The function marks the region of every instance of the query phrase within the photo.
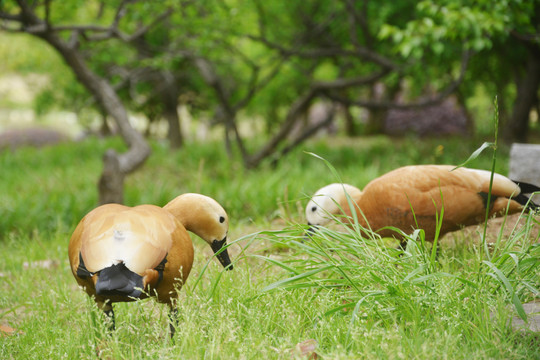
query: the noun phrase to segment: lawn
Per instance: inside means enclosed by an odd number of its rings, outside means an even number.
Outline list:
[[[374,235],[361,237],[357,231],[344,229],[336,225],[306,240],[303,211],[309,195],[325,184],[339,180],[361,187],[384,172],[406,164],[455,164],[464,162],[485,139],[440,139],[420,141],[414,138],[371,137],[350,139],[322,139],[309,142],[290,154],[275,167],[265,163],[259,170],[244,170],[237,159],[228,159],[221,143],[189,143],[184,149],[171,152],[161,143],[153,143],[153,153],[144,167],[126,179],[126,205],[145,203],[163,205],[181,192],[199,192],[216,198],[230,214],[230,251],[236,268],[226,273],[203,241],[192,235],[196,253],[192,272],[179,297],[180,324],[173,342],[168,335],[167,308],[151,300],[115,305],[117,330],[109,335],[98,310],[72,277],[67,256],[67,242],[78,221],[97,204],[96,184],[101,170],[101,156],[107,147],[123,150],[120,140],[90,138],[76,143],[66,143],[39,149],[28,148],[0,151],[0,325],[9,326],[15,333],[0,338],[0,359],[83,359],[88,358],[121,359],[292,359],[295,345],[312,338],[316,343],[316,353],[323,359],[435,358],[464,359],[478,358],[531,359],[540,357],[539,334],[513,330],[510,320],[518,314],[521,304],[538,298],[540,274],[538,236],[538,221],[524,214],[519,225],[499,234],[497,223],[489,228],[493,246],[482,246],[482,228],[448,235],[435,258],[428,244],[423,244],[421,234],[410,240],[406,255],[400,255],[392,241]],[[498,148],[496,171],[506,174],[508,166],[508,148]],[[468,166],[491,170],[492,156],[485,152]],[[309,152],[322,156],[336,169],[340,179],[320,160]]]

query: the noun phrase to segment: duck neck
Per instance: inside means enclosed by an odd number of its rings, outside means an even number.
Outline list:
[[[199,231],[196,220],[198,212],[199,211],[198,206],[193,207],[190,201],[181,196],[178,196],[163,207],[166,210],[172,214],[187,230],[196,234],[200,236]]]
[[[197,235],[210,244],[215,240],[220,241],[226,237],[228,227],[227,216],[224,209],[214,200],[206,196],[192,193],[187,193],[177,197],[163,207],[168,211],[189,231]]]

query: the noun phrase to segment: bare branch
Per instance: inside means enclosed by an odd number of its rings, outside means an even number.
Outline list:
[[[67,43],[67,46],[72,49],[76,49],[79,45],[79,38],[80,32],[75,30],[76,31],[72,31],[72,32],[69,39]]]
[[[275,156],[273,162],[274,164],[293,149],[312,136],[316,134],[319,130],[324,128],[330,125],[334,118],[336,111],[336,107],[334,105],[325,119],[321,122],[314,125],[306,129],[301,133],[285,147],[279,151],[279,155]]]
[[[317,90],[311,87],[307,92],[298,98],[290,107],[285,120],[276,134],[266,143],[264,147],[255,154],[250,156],[246,164],[249,167],[255,167],[265,158],[274,152],[275,150],[284,139],[300,116],[309,106],[317,95]]]
[[[265,37],[266,31],[266,21],[265,23],[266,16],[264,8],[261,4],[261,0],[256,0],[254,1],[255,5],[255,8],[257,12],[258,16],[257,15],[259,33],[264,37]]]
[[[237,109],[232,105],[220,78],[216,74],[211,63],[207,59],[190,54],[190,56],[206,83],[212,87],[224,112],[224,119],[226,126],[234,131],[236,141],[243,158],[247,159],[247,150],[246,150],[236,125],[235,118]]]
[[[459,86],[463,81],[464,77],[469,61],[471,54],[469,51],[464,51],[462,58],[460,72],[457,78],[450,82],[445,89],[434,96],[428,99],[412,103],[404,104],[388,101],[353,100],[349,98],[336,94],[330,91],[323,93],[330,99],[349,106],[352,105],[372,109],[409,109],[425,107],[435,105],[439,103],[456,91]]]
[[[88,41],[103,41],[114,37],[126,42],[131,42],[144,35],[155,26],[163,21],[173,13],[173,8],[168,8],[156,17],[147,25],[143,26],[138,29],[131,35],[124,33],[118,29],[117,17],[123,12],[119,12],[113,23],[110,27],[101,27],[92,25],[88,25],[83,28],[79,26],[75,26],[57,27],[56,30],[72,30],[77,29],[85,31],[91,31],[98,32],[99,34],[88,36]]]
[[[50,0],[45,0],[45,6],[44,4],[45,10],[45,17],[44,21],[47,27],[49,27],[50,23]]]
[[[131,3],[138,2],[135,0],[123,0],[119,6],[112,22],[110,26],[104,26],[91,24],[83,25],[66,25],[52,26],[48,21],[50,11],[49,6],[49,0],[45,1],[45,22],[38,19],[32,23],[26,22],[21,14],[15,15],[0,12],[0,19],[21,23],[24,27],[19,30],[8,28],[4,25],[1,27],[7,30],[24,32],[36,35],[43,34],[48,31],[53,32],[59,32],[70,31],[76,33],[71,35],[69,46],[75,46],[78,42],[78,37],[82,35],[87,41],[101,41],[113,38],[117,38],[125,42],[131,42],[142,36],[155,26],[163,21],[173,13],[173,9],[169,7],[157,16],[148,24],[139,28],[132,34],[123,33],[119,28],[119,23],[126,13],[126,6]],[[31,11],[26,1],[18,0],[19,5],[25,14]],[[94,33],[90,36],[86,33]]]
[[[91,32],[109,32],[114,28],[102,26],[99,25],[89,24],[87,25],[61,25],[52,27],[51,29],[57,32],[68,31]]]
[[[521,33],[515,30],[511,30],[510,33],[513,37],[529,45],[532,45],[537,46],[540,41],[540,33]]]
[[[255,94],[258,88],[259,68],[257,67],[252,67],[252,71],[248,86],[248,90],[244,96],[234,107],[235,111],[237,111],[242,108],[246,106],[251,100]]]
[[[7,13],[0,11],[0,19],[9,21],[20,22],[22,21],[22,18],[20,14],[15,15]]]
[[[123,0],[118,7],[118,8],[113,21],[111,25],[111,28],[115,28],[117,29],[121,19],[125,16],[126,12],[126,8],[127,4],[134,1],[127,0]]]
[[[360,42],[358,38],[357,31],[357,23],[359,22],[354,7],[354,3],[350,0],[345,0],[345,5],[347,9],[347,17],[349,28],[349,35],[351,42],[357,49],[361,47]]]
[[[255,41],[259,41],[269,47],[278,51],[285,56],[295,56],[303,58],[342,57],[360,57],[366,60],[381,66],[384,67],[395,70],[400,70],[400,66],[399,66],[389,59],[370,50],[364,47],[360,47],[351,50],[339,48],[323,48],[303,50],[299,48],[286,48],[263,37],[252,35],[247,35],[247,37]]]
[[[252,82],[247,93],[235,106],[235,108],[237,111],[247,105],[255,95],[258,92],[268,85],[271,81],[279,72],[286,59],[282,58],[266,76],[261,80],[257,82]]]
[[[355,2],[352,0],[342,0],[345,2],[347,10],[349,14],[349,18],[350,32],[357,30],[354,28],[357,24],[362,31],[365,39],[367,48],[372,49],[373,45],[374,38],[369,28],[367,21],[367,10],[368,12],[367,4],[369,0],[363,0],[361,11],[362,12],[358,12],[355,8]],[[355,45],[359,42],[352,44],[356,44]]]
[[[379,80],[390,72],[389,68],[381,71],[367,76],[362,77],[350,78],[339,78],[333,81],[317,82],[313,84],[314,88],[322,91],[329,90],[336,90],[349,88],[359,86],[371,84]]]
[[[147,25],[140,28],[133,34],[124,41],[130,42],[144,35],[145,34],[152,28],[163,21],[171,15],[173,14],[173,8],[169,7],[155,18],[154,19],[154,20]]]
[[[261,150],[249,158],[247,165],[251,167],[257,166],[261,160],[273,153],[283,141],[286,135],[298,120],[300,116],[309,106],[318,95],[330,90],[340,90],[345,88],[373,83],[388,73],[390,69],[385,69],[382,71],[366,77],[361,77],[350,79],[339,79],[334,81],[313,83],[306,93],[298,98],[291,106],[285,120],[282,124],[279,130]],[[282,150],[283,154],[289,151],[289,148],[302,142],[317,131],[320,127],[314,127],[307,130],[290,144]],[[324,125],[328,123],[332,119],[325,119]],[[332,97],[327,95],[331,99]]]

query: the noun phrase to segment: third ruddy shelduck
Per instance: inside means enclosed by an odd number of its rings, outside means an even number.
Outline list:
[[[393,227],[399,229],[405,234],[411,234],[414,229],[424,229],[426,241],[433,241],[436,235],[437,218],[444,209],[441,221],[440,235],[457,230],[465,226],[481,223],[485,219],[491,175],[489,171],[444,165],[417,165],[398,168],[369,182],[362,191],[355,187],[347,184],[332,184],[319,189],[308,203],[305,210],[308,223],[312,228],[330,223],[332,217],[341,214],[348,215],[348,221],[353,221],[349,203],[353,204],[358,222],[362,227],[377,231],[382,237],[395,237],[403,242],[401,234],[385,227]],[[498,216],[520,212],[526,205],[530,210],[539,208],[525,195],[540,190],[539,186],[515,182],[502,175],[494,173],[491,196],[489,203],[489,216]]]
[[[193,244],[187,231],[193,232],[209,244],[223,266],[228,269],[233,269],[227,250],[222,248],[226,245],[228,229],[228,216],[222,206],[212,198],[200,194],[188,193],[177,197],[162,208],[154,205],[144,205],[129,207],[117,204],[108,204],[97,207],[86,215],[79,223],[71,237],[68,250],[72,273],[77,281],[96,302],[99,308],[112,318],[112,327],[114,328],[113,303],[131,301],[152,296],[159,302],[168,304],[171,311],[171,338],[174,334],[177,309],[175,304],[180,287],[185,283],[192,267],[194,256]]]

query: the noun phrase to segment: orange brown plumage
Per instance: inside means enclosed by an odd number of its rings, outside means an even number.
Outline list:
[[[76,280],[106,313],[114,316],[112,303],[132,301],[152,296],[159,302],[168,304],[173,312],[179,288],[185,283],[191,270],[194,256],[193,244],[187,231],[193,232],[209,243],[214,252],[222,251],[217,257],[225,268],[233,269],[226,249],[221,249],[226,243],[228,228],[227,212],[214,200],[201,194],[184,194],[177,197],[163,208],[151,205],[143,205],[132,207],[115,204],[107,204],[94,209],[83,218],[74,231],[70,240],[68,251],[72,272]],[[171,326],[171,337],[175,328]]]
[[[396,227],[407,235],[417,228],[425,230],[425,239],[432,242],[436,234],[437,215],[444,209],[440,231],[441,235],[459,229],[464,226],[478,224],[485,218],[491,173],[487,171],[444,165],[418,165],[399,168],[369,182],[362,191],[350,185],[342,184],[332,184],[318,190],[306,207],[306,215],[309,225],[315,226],[324,225],[330,221],[331,216],[343,213],[348,216],[350,221],[353,214],[349,205],[348,198],[352,201],[355,214],[360,225],[379,232],[383,236],[391,236],[402,238],[401,234],[385,227]],[[522,210],[528,199],[522,194],[518,184],[499,174],[494,174],[490,203],[489,216],[500,216],[507,212],[511,214]],[[529,202],[530,207],[536,206]]]

